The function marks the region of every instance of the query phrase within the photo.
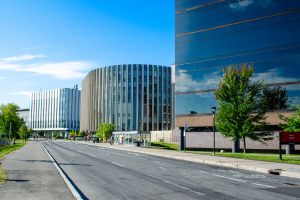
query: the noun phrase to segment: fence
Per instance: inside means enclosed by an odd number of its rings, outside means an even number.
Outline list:
[[[0,142],[1,146],[7,145],[8,144],[8,140],[6,139],[0,139]]]

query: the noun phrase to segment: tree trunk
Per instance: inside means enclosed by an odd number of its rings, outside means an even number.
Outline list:
[[[244,147],[244,153],[246,153],[246,144],[245,137],[243,137]]]

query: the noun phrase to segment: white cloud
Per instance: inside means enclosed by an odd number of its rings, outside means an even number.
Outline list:
[[[235,11],[242,11],[244,10],[249,6],[254,3],[254,0],[243,0],[245,1],[240,1],[236,3],[232,4],[229,5],[230,8]]]
[[[27,54],[27,55],[12,57],[1,59],[4,61],[8,62],[17,61],[26,60],[30,60],[34,58],[47,57],[44,55],[31,55]]]
[[[21,92],[17,92],[11,93],[9,94],[16,95],[22,95],[26,97],[24,98],[30,99],[31,93],[33,92],[23,91]]]
[[[269,7],[272,3],[273,5],[273,1],[271,0],[242,0],[236,3],[230,4],[229,7],[234,11],[242,11],[249,7],[249,6],[253,4],[253,5],[256,4],[261,7],[265,7],[263,8]]]
[[[89,62],[77,61],[69,61],[71,62],[53,63],[36,63],[29,65],[24,65],[5,63],[0,63],[0,70],[15,71],[33,72],[37,75],[50,75],[60,79],[72,79],[83,78],[86,74],[86,73],[82,71],[90,70],[93,65],[93,64]]]
[[[0,81],[2,79],[5,79],[5,77],[0,77]]]

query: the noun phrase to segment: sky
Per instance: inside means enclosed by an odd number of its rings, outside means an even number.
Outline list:
[[[75,83],[81,88],[81,83],[88,72],[94,69],[110,65],[125,64],[152,64],[170,66],[175,62],[175,27],[174,0],[153,0],[149,1],[141,0],[117,0],[111,1],[103,0],[0,0],[0,104],[14,103],[23,108],[29,108],[30,102],[30,93],[62,88],[72,88]]]

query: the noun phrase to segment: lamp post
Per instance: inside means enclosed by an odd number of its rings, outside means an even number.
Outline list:
[[[111,131],[111,128],[112,124],[110,122],[110,130],[108,131]],[[111,143],[112,145],[112,140]],[[113,133],[112,134],[113,136]]]
[[[140,130],[140,138],[141,136],[141,127],[142,119],[139,120]],[[137,135],[137,148],[138,146],[138,133]]]
[[[13,123],[10,123],[10,124],[9,137],[10,140],[11,130],[11,124]]]
[[[212,110],[213,118],[213,155],[215,155],[215,127],[214,129],[215,123],[215,115],[216,107],[212,107],[211,110]]]

